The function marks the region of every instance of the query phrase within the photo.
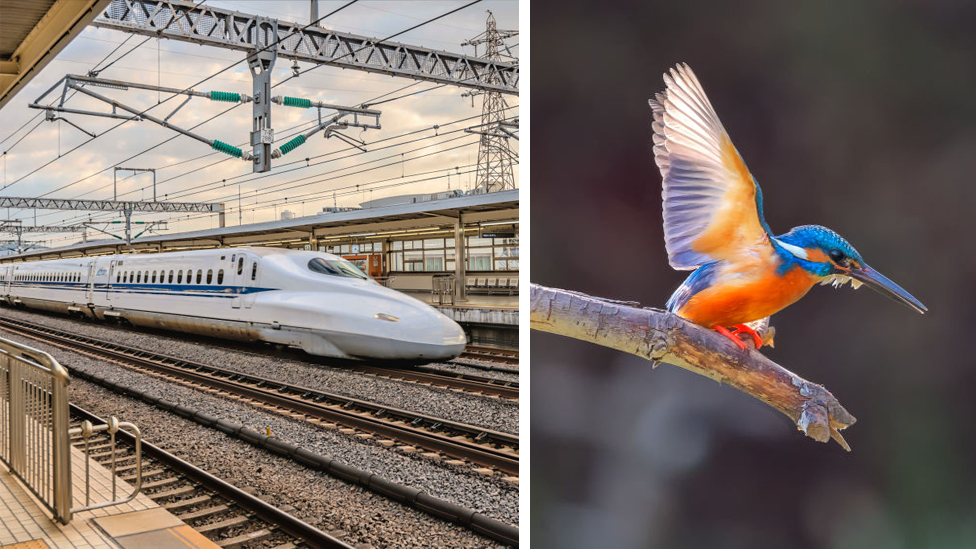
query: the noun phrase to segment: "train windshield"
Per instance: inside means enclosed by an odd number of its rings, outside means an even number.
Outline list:
[[[369,278],[353,264],[350,261],[318,258],[314,258],[308,262],[308,267],[311,271],[328,275],[345,277],[363,279]]]

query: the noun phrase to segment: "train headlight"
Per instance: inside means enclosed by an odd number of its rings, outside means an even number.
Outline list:
[[[387,321],[394,322],[398,322],[400,319],[397,317],[384,313],[378,313],[374,315],[374,318]]]

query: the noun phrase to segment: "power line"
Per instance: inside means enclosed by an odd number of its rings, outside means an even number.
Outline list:
[[[75,185],[102,173],[115,166],[127,162],[160,146],[172,140],[179,136],[174,136],[166,140],[124,160],[81,179],[48,192],[40,196],[45,196]],[[464,9],[482,1],[474,0],[469,3],[417,24],[409,28],[390,35],[378,42],[384,42]],[[64,154],[1,188],[3,190],[19,182],[61,158],[83,146],[95,139],[94,137],[71,149]],[[309,27],[357,2],[359,0],[352,0],[346,4],[305,26],[301,28],[302,32]],[[182,90],[186,91],[195,87],[237,65],[240,60],[197,83]],[[191,130],[196,128],[240,106],[237,104],[192,127]],[[280,38],[261,49],[258,53],[267,49],[301,31],[296,31],[287,36]],[[364,46],[356,50],[351,51],[335,59],[337,60],[355,54],[369,46]],[[176,95],[173,95],[154,106],[150,107],[139,114],[145,113],[159,105],[172,99]],[[100,135],[102,136],[129,121],[125,120],[114,126]],[[293,75],[271,87],[275,88],[298,76]],[[304,74],[321,66],[316,65],[298,74]]]
[[[381,42],[387,41],[400,35],[411,31],[422,26],[430,23],[447,16],[457,12],[480,2],[482,0],[474,0],[474,1],[459,7],[440,15],[427,20],[402,31],[393,34],[387,37],[380,41]],[[42,196],[55,192],[74,185],[90,178],[103,172],[110,168],[106,168],[102,170],[72,183],[61,187]],[[150,151],[157,147],[170,141],[176,137],[166,140],[143,151],[121,162],[127,162],[135,157]],[[354,0],[343,6],[310,24],[305,26],[303,29],[314,24],[323,19],[347,7],[357,0]],[[234,108],[239,105],[235,105],[235,106],[228,109],[193,127],[195,128],[212,120],[228,112]],[[232,67],[238,63],[234,63],[234,64],[208,77],[207,78],[191,87],[194,87],[216,76]],[[419,83],[418,81],[407,86],[401,88],[392,92],[388,92],[378,97],[380,98],[389,95],[410,87]],[[294,75],[277,84],[273,87],[276,87],[287,82],[296,76]],[[315,69],[321,65],[316,65],[304,71],[298,74],[303,74]],[[415,95],[417,93],[411,93],[403,96],[385,101],[384,102],[392,101],[403,97],[407,97],[411,95]],[[201,170],[216,164],[215,162],[210,165],[193,170],[192,169],[190,173]],[[358,49],[360,50],[352,51],[345,55],[343,57],[357,53],[363,49],[363,48]],[[281,40],[289,37],[285,37],[280,39],[274,43],[268,45],[265,49],[276,44]],[[23,179],[23,177],[7,186],[12,185]],[[119,127],[122,123],[120,123],[109,130]],[[437,87],[441,87],[444,85],[440,85],[430,89],[436,89]],[[146,112],[154,107],[151,107],[142,112]],[[163,102],[167,101],[172,98],[172,96],[163,101]],[[210,154],[204,155],[198,158],[202,158]],[[78,148],[77,146],[76,148],[71,150],[69,153]],[[82,145],[87,144],[87,142],[82,144]],[[38,170],[36,170],[31,173],[34,173]],[[279,184],[274,187],[280,186]],[[402,144],[398,145],[402,147]],[[118,166],[118,163],[114,164]]]
[[[61,158],[96,139],[98,137],[87,140],[62,155],[21,177],[0,189],[3,190],[19,182]],[[183,89],[181,93],[188,91],[223,73],[245,60],[240,60],[230,65],[194,84]],[[302,31],[359,1],[357,0],[350,0],[349,2],[303,27]],[[287,36],[282,37],[254,53],[260,53],[277,44],[281,41],[295,35],[299,31],[297,30]],[[172,95],[164,100],[142,111],[135,117],[137,118],[143,114],[181,94],[179,93]],[[98,136],[101,137],[126,123],[131,120],[127,119],[113,126]],[[87,177],[68,185],[63,186],[42,195],[41,197],[45,196],[68,187],[86,179]],[[94,174],[92,176],[102,173],[110,168],[118,165],[118,163]],[[217,115],[218,116],[230,111],[238,105],[234,106]],[[201,6],[206,0],[202,0],[193,7]],[[178,137],[175,136],[159,144],[160,145]],[[138,154],[125,160],[120,163],[128,162]],[[186,10],[180,17],[187,15],[191,10]],[[195,128],[203,124],[212,119],[212,118],[193,127]],[[153,150],[154,146],[139,154]]]
[[[26,122],[19,128],[12,133],[3,139],[0,143],[1,144],[9,139],[15,135],[32,122],[42,115],[44,113],[37,113],[35,116]]]
[[[330,162],[335,162],[375,152],[392,148],[400,147],[428,139],[445,136],[465,131],[463,129],[453,130],[435,135],[431,136],[427,136],[405,142],[392,144],[384,147],[374,148],[367,152],[360,152],[353,147],[349,147],[336,151],[332,151],[310,157],[279,166],[283,167],[301,163],[307,162],[313,158],[320,158],[337,154],[351,150],[357,150],[352,154],[320,162],[313,163],[283,171],[262,173],[240,182],[238,184],[248,183],[255,180],[291,172],[316,166]],[[251,175],[249,172],[228,178],[223,178],[176,191],[172,198],[190,196],[211,190],[205,188],[222,183],[226,186],[227,182]],[[480,117],[480,115],[474,116],[449,122],[444,124],[426,127],[408,132],[396,136],[392,136],[370,143],[372,145],[405,137],[433,129],[469,121]],[[157,182],[157,186],[164,183],[193,172],[200,171],[217,164],[217,162],[195,169],[162,181]],[[398,156],[415,151],[411,150],[395,155],[372,160],[344,168],[345,169]],[[125,196],[149,188],[144,187],[126,192],[119,196]],[[317,174],[290,181],[292,182],[304,180],[322,174]],[[441,144],[449,142],[449,140],[439,143]],[[56,213],[51,214],[41,214],[44,215],[56,215]],[[516,107],[508,107],[505,109],[512,109]],[[429,146],[420,148],[428,148]]]
[[[110,52],[99,61],[91,70],[93,72],[99,72],[106,69],[113,63],[121,59],[146,42],[139,44],[102,69],[98,69],[98,66],[109,58],[134,36],[130,34],[124,41],[120,43]],[[44,114],[38,113],[12,134],[3,139],[0,143],[0,145],[25,127],[31,122]],[[6,152],[9,152],[13,147],[36,129],[40,123],[19,139],[16,143],[7,148]],[[78,91],[74,91],[66,100],[70,100]]]
[[[403,155],[436,146],[443,145],[452,141],[466,137],[466,134],[430,145],[427,145],[401,153],[373,159],[348,166],[341,167],[331,172],[323,172],[328,173],[346,170],[397,157],[403,157]],[[172,198],[176,198],[195,195],[213,189],[205,189],[205,187],[210,187],[221,183],[226,186],[227,182],[251,174],[243,174],[229,178],[225,178],[197,185],[186,189],[182,189],[172,194]],[[335,162],[367,154],[357,150],[355,153],[305,166],[296,167],[282,172],[259,174],[237,184],[242,184],[274,175],[278,175],[331,162]],[[393,148],[400,147],[421,141],[438,137],[442,137],[457,133],[461,133],[465,129],[458,129],[432,136],[428,136],[401,143],[397,143],[382,147],[370,150],[369,153],[374,153],[378,151]],[[261,194],[266,194],[281,186],[323,175],[323,173],[318,173],[309,176],[280,183],[265,188],[266,192]],[[424,131],[429,131],[433,127],[426,127],[421,129],[379,140],[373,144],[400,138]],[[329,156],[351,150],[356,150],[352,147],[337,151],[332,151],[316,157]],[[138,189],[124,193],[119,196],[124,196],[144,189]],[[448,124],[454,124],[470,120],[470,118],[454,121]],[[306,160],[298,160],[289,164],[292,165],[303,162]],[[70,218],[62,222],[69,222],[74,220]],[[395,162],[382,167],[397,164]]]

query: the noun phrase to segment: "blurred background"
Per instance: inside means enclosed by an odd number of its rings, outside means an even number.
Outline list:
[[[931,311],[923,317],[869,290],[815,288],[806,298],[773,317],[777,347],[762,352],[799,375],[825,385],[859,421],[844,433],[854,452],[804,438],[784,415],[733,389],[666,364],[653,371],[642,359],[581,342],[533,331],[531,342],[532,548],[744,548],[959,549],[976,547],[976,364],[972,347],[976,326],[976,3],[960,1],[786,2],[532,1],[532,282],[661,307],[687,274],[669,268],[662,239],[660,177],[651,155],[649,97],[664,88],[660,74],[678,62],[688,62],[696,72],[729,133],[764,192],[766,220],[778,235],[808,222],[825,225],[845,235],[870,263],[923,301]]]

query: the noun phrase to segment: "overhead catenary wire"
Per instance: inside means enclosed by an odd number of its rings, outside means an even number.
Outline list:
[[[332,151],[310,157],[308,159],[330,156],[351,150],[356,151],[351,154],[315,163],[311,163],[284,171],[268,172],[255,175],[250,172],[227,178],[222,178],[185,189],[181,189],[175,193],[167,193],[173,195],[172,198],[182,198],[210,190],[220,184],[226,184],[242,177],[253,176],[238,183],[248,183],[252,181],[316,166],[330,162],[334,162],[368,154],[357,150],[352,147],[348,147],[337,151]],[[476,118],[480,118],[481,114],[438,125],[430,126],[375,141],[371,145],[398,139],[440,127],[462,123]],[[374,153],[383,150],[400,147],[428,139],[447,136],[453,134],[463,132],[463,128],[430,136],[426,136],[408,141],[371,149],[368,153]],[[215,164],[216,162],[190,171],[180,175],[157,182],[157,186],[192,172],[199,171]],[[402,152],[389,156],[342,168],[346,169],[402,155]],[[148,186],[121,193],[120,197],[145,190]],[[278,167],[305,163],[307,159],[300,159]],[[290,181],[295,182],[314,177],[322,174],[317,174]],[[503,110],[510,110],[517,107],[508,107]],[[71,222],[75,219],[69,219],[64,222]],[[268,188],[270,189],[281,185],[279,184]],[[56,212],[46,215],[56,215]],[[442,144],[450,140],[439,143]]]
[[[383,42],[391,39],[469,7],[480,2],[482,0],[474,0],[469,3],[429,19],[411,27],[390,35],[378,42]],[[50,191],[40,196],[45,196],[75,185],[104,172],[113,166],[109,166],[97,172],[78,180]],[[115,164],[115,166],[130,161],[136,157],[171,141],[180,136],[174,136],[135,155]],[[353,0],[302,28],[303,30],[314,24],[351,5],[359,0]],[[0,190],[3,190],[15,184],[57,160],[57,158],[13,182],[4,186]],[[194,129],[240,106],[240,103],[192,127]],[[214,77],[240,63],[239,61],[182,91],[188,90]],[[293,75],[271,87],[275,88],[287,82],[298,75]],[[336,59],[355,54],[368,46],[351,51]],[[292,35],[279,39],[265,47],[261,51],[273,46]],[[66,152],[64,156],[83,146],[92,140],[89,140]],[[306,73],[317,68],[322,65],[316,65],[304,70],[300,74]],[[105,132],[101,135],[117,128],[128,121],[123,121]],[[159,105],[175,97],[170,96]],[[146,112],[155,107],[150,107],[142,112]]]
[[[390,35],[376,43],[381,43],[416,29],[481,2],[483,0],[474,0],[464,5],[429,19],[403,30]],[[301,31],[305,30],[310,27],[359,1],[351,0],[349,2],[290,34],[274,41],[254,53],[260,53]],[[12,186],[63,157],[82,147],[97,138],[92,138],[73,148],[58,157],[1,188],[0,191]],[[243,60],[234,63],[196,83],[181,90],[185,92],[191,90],[242,62]],[[42,197],[64,189],[106,171],[112,167],[107,167],[102,170],[87,177],[43,194]],[[174,136],[159,144],[143,151],[134,156],[115,164],[115,166],[129,161],[138,156],[172,140],[179,136]],[[232,110],[241,105],[238,104],[191,128],[194,129],[207,122]],[[353,55],[371,46],[364,46],[335,58],[336,60]],[[174,94],[161,102],[142,111],[141,115],[168,101],[179,94]],[[130,121],[126,120],[108,129],[99,136],[103,136]],[[271,88],[286,83],[297,75],[292,75]],[[298,74],[303,74],[321,66],[315,65]],[[188,14],[191,10],[187,10],[183,15]],[[201,0],[198,6],[207,0]]]
[[[82,147],[98,137],[87,140],[58,157],[1,188],[0,191],[4,190],[14,185],[44,168],[63,157]],[[197,82],[192,85],[182,89],[182,93],[193,89],[239,64],[245,60],[242,59]],[[305,26],[300,30],[304,30],[359,1],[357,0],[350,0],[349,2],[314,21]],[[301,31],[297,30],[287,36],[278,39],[262,48],[254,53],[259,53],[269,48],[277,45],[281,41],[291,37],[296,33]],[[181,94],[177,93],[171,95],[162,101],[143,110],[140,114],[144,114],[162,104]],[[130,121],[127,119],[113,126],[99,135],[101,137],[123,125]],[[83,179],[71,184],[61,187],[40,195],[42,197],[61,190],[88,178]],[[91,176],[97,175],[119,164],[119,162],[114,165],[106,168]],[[224,114],[239,105],[239,104],[217,115]],[[159,144],[160,145],[178,137],[179,136],[175,136]],[[126,162],[139,155],[136,155],[120,162],[122,163]],[[192,10],[187,10],[180,16],[182,17],[188,14]],[[201,5],[207,0],[201,0],[195,7]],[[153,150],[154,146],[139,154]],[[193,127],[194,128],[207,122],[206,121]]]
[[[472,5],[477,4],[481,0],[476,0],[469,3],[449,11],[445,13],[413,26],[409,28],[393,34],[382,40],[381,42],[395,37],[420,27],[424,25],[437,20],[451,14],[466,8]],[[408,88],[417,85],[421,82],[415,82],[400,88],[391,92],[386,92],[377,98],[381,98],[391,94]],[[94,176],[104,172],[106,170],[101,170],[101,171],[81,179],[68,185],[62,186],[56,190],[61,190],[75,184],[82,182],[87,179]],[[172,138],[164,141],[134,156],[122,161],[123,162],[127,162],[136,156],[143,154],[159,146],[172,140]],[[234,108],[233,106],[232,108],[222,112],[207,120],[198,125],[198,126],[203,124],[208,122],[219,116],[228,112]],[[292,164],[298,164],[303,162],[307,162],[305,167],[308,167],[308,159],[303,160],[297,160],[291,163],[285,165]],[[407,97],[411,95],[415,95],[423,92],[415,92],[417,93],[412,93],[404,95],[400,97],[387,100],[392,101],[403,97]],[[186,173],[191,173],[204,169],[217,163],[213,163],[206,166],[202,167],[198,169],[192,170]],[[316,65],[302,72],[302,74],[307,73],[307,72],[316,68],[321,65]],[[277,84],[274,86],[276,87],[279,85],[283,84],[295,76],[292,76]],[[215,153],[209,153],[206,155],[201,155],[201,156],[191,160],[197,160]],[[439,85],[430,89],[434,89],[442,87],[446,85]],[[216,76],[220,72],[211,75],[208,79]],[[358,50],[350,52],[348,55],[355,54]],[[354,2],[350,2],[350,3],[338,9],[342,9]],[[183,161],[176,164],[182,164],[190,161]],[[244,176],[245,174],[240,175],[242,176],[235,176],[235,178]],[[335,10],[333,13],[339,10]],[[287,173],[286,171],[281,173]],[[199,85],[198,83],[194,86]],[[180,176],[185,175],[184,173]],[[271,175],[270,173],[266,175]],[[50,192],[55,192],[54,190]],[[167,98],[167,100],[169,99],[171,98]],[[382,101],[385,103],[386,101]],[[321,20],[322,18],[318,19]],[[45,194],[51,194],[50,193]]]
[[[99,61],[89,72],[96,73],[106,69],[113,63],[126,56],[139,47],[139,44],[102,69],[97,68],[109,58],[134,36],[130,34],[110,52]],[[6,141],[16,134],[33,121],[42,116],[44,112],[39,112],[14,132],[2,140],[0,144]],[[28,132],[5,150],[5,153],[10,151],[18,143],[33,132],[45,120],[42,120]],[[78,92],[73,91],[68,100]]]

